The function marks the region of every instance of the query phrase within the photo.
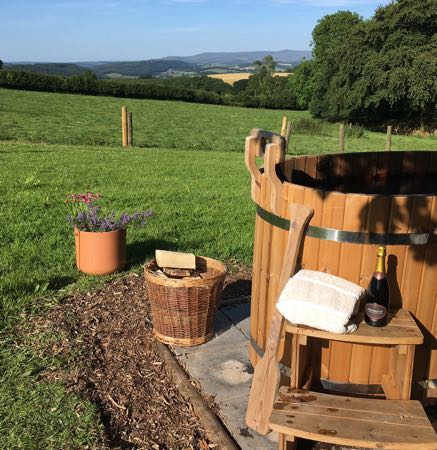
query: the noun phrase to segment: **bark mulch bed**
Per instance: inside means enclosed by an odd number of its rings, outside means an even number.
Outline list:
[[[44,375],[46,379],[63,380],[68,388],[95,403],[99,408],[106,430],[106,441],[101,448],[142,449],[182,449],[205,450],[217,447],[214,443],[209,442],[189,400],[182,396],[168,374],[164,363],[157,354],[153,337],[150,307],[145,294],[143,276],[132,273],[125,277],[109,282],[102,288],[91,292],[72,295],[50,310],[47,315],[36,320],[35,328],[52,330],[64,337],[48,351],[58,354],[76,355],[74,367],[64,372],[51,372]],[[224,299],[250,295],[250,268],[238,268],[225,281]],[[212,409],[216,408],[212,398],[206,398]]]

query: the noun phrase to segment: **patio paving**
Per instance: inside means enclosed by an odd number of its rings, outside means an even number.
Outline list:
[[[249,330],[249,317],[250,305],[246,303],[220,307],[215,318],[214,338],[202,345],[194,347],[174,347],[173,351],[180,362],[192,378],[196,379],[200,384],[204,392],[214,397],[216,404],[220,407],[219,416],[222,421],[242,450],[268,450],[277,448],[277,433],[272,433],[267,436],[260,435],[247,428],[245,421],[245,417],[253,371],[248,356]]]

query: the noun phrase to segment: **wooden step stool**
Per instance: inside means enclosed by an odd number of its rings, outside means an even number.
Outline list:
[[[332,395],[285,387],[281,387],[277,396],[270,419],[270,425],[273,430],[286,435],[289,442],[296,438],[303,438],[333,444],[367,448],[396,449],[437,449],[437,443],[436,434],[424,411],[420,402],[409,400],[383,400]]]
[[[270,428],[282,434],[280,448],[285,448],[285,435],[290,442],[296,437],[336,444],[372,448],[399,449],[437,449],[437,436],[420,403],[410,399],[415,346],[423,343],[423,335],[409,312],[404,309],[389,313],[388,324],[384,327],[372,327],[366,324],[362,315],[357,318],[358,328],[355,333],[340,335],[286,322],[285,330],[293,335],[291,361],[292,373],[290,387],[281,387],[274,404],[270,420]],[[300,389],[311,385],[311,376],[306,380],[304,376],[312,373],[311,366],[311,359],[307,353],[308,342],[311,338],[379,346],[390,347],[389,371],[382,378],[381,383],[386,399],[349,397],[319,393]]]

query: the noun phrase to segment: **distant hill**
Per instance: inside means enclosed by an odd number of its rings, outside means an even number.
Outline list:
[[[64,76],[79,75],[87,69],[76,64],[70,63],[30,63],[26,64],[24,63],[18,64],[4,63],[4,69],[8,70],[25,71],[29,71],[47,74],[50,75],[60,75]]]
[[[195,72],[200,69],[194,64],[179,60],[167,60],[157,59],[155,60],[134,61],[124,62],[113,62],[96,65],[89,68],[100,77],[103,77],[109,74],[117,73],[126,76],[156,76],[169,71],[191,72]]]
[[[276,62],[286,64],[298,64],[303,58],[310,59],[312,56],[311,51],[289,50],[282,50],[280,51],[260,51],[238,52],[223,52],[201,53],[196,55],[179,57],[175,56],[170,56],[162,59],[167,60],[178,60],[193,64],[204,65],[251,65],[254,61],[263,59],[266,55],[271,55]]]
[[[159,59],[135,61],[93,61],[69,63],[5,63],[4,68],[8,70],[22,70],[38,72],[53,75],[61,75],[66,76],[79,75],[88,69],[93,71],[99,78],[114,77],[120,77],[161,76],[199,73],[200,74],[235,72],[242,71],[246,73],[255,60],[262,60],[266,55],[271,55],[278,64],[278,69],[283,70],[298,64],[303,58],[311,59],[311,51],[287,50],[275,51],[227,52],[203,53],[191,56],[171,56]]]
[[[114,75],[134,77],[145,76],[155,76],[171,72],[196,72],[200,69],[197,65],[178,60],[163,60],[159,59],[157,60],[106,62],[64,63],[22,63],[18,64],[12,63],[5,63],[3,67],[7,70],[31,71],[53,75],[61,75],[66,76],[79,75],[86,70],[91,70],[100,78],[104,78],[109,74]]]

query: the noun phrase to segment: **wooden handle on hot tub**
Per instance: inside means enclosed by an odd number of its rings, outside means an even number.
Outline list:
[[[265,130],[256,128],[251,131],[251,135],[246,138],[245,153],[245,163],[251,175],[252,180],[251,187],[251,195],[252,199],[255,203],[259,203],[260,192],[261,188],[261,172],[256,163],[256,157],[264,158],[267,149],[267,145],[274,145],[278,149],[271,152],[275,154],[275,164],[285,160],[285,140],[281,135]],[[271,144],[267,144],[267,140],[271,142]]]
[[[264,169],[268,182],[270,185],[270,210],[275,214],[280,215],[281,211],[281,207],[283,199],[282,197],[283,193],[283,183],[279,178],[276,172],[276,165],[278,161],[281,156],[281,151],[280,146],[274,143],[266,145],[266,150],[264,160]]]
[[[259,202],[261,186],[261,173],[256,163],[257,141],[256,137],[248,136],[245,142],[245,164],[251,175],[251,197],[254,202],[257,203]]]
[[[264,157],[266,146],[268,142],[278,145],[281,149],[280,158],[277,162],[283,162],[285,159],[286,139],[282,135],[266,130],[258,128],[255,128],[251,130],[250,136],[257,138],[257,157]]]

